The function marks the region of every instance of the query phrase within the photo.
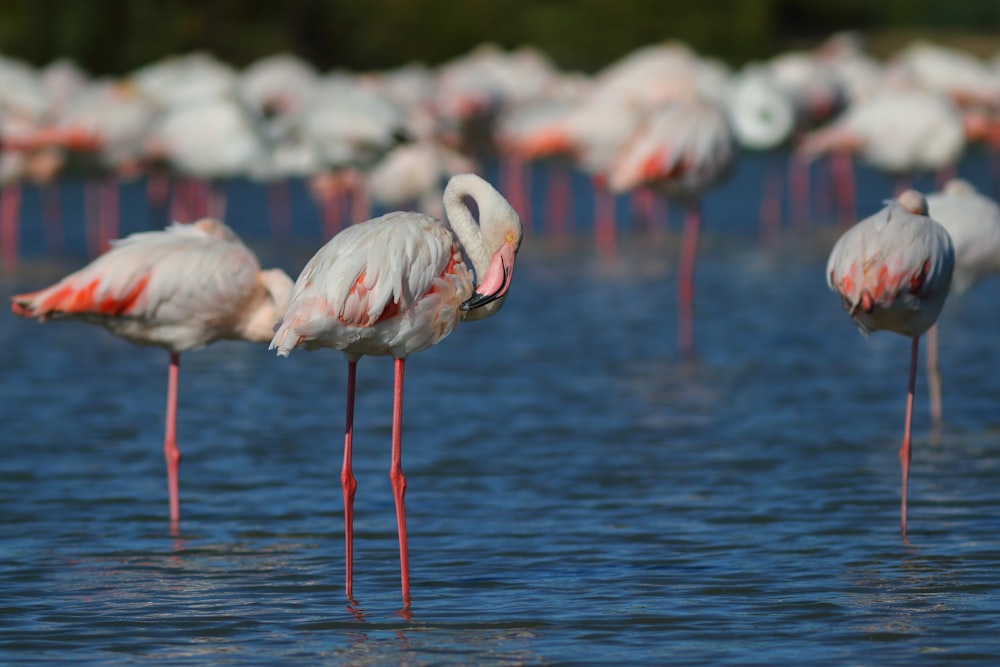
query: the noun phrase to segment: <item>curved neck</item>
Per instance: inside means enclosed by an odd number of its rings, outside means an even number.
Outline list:
[[[490,257],[485,247],[480,226],[476,221],[464,200],[465,195],[471,197],[477,204],[481,217],[490,193],[479,186],[479,179],[469,179],[455,176],[449,182],[444,192],[443,202],[449,223],[462,245],[466,254],[473,265],[477,279],[485,273],[490,262]]]

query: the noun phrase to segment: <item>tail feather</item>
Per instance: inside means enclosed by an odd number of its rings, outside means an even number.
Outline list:
[[[279,320],[275,327],[275,334],[269,346],[268,350],[277,350],[278,356],[286,357],[289,356],[290,352],[301,344],[305,337],[295,332],[293,323],[288,321],[287,317]]]
[[[315,339],[323,335],[324,327],[329,310],[328,304],[325,299],[313,296],[295,298],[283,317],[275,326],[275,334],[268,349],[277,350],[278,356],[288,356],[292,350],[300,346],[304,342]]]

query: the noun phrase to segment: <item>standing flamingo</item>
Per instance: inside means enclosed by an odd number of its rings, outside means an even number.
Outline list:
[[[622,192],[644,185],[652,186],[669,196],[677,196],[685,201],[686,212],[681,241],[681,252],[678,270],[678,345],[683,356],[692,357],[694,350],[693,324],[694,270],[701,214],[700,198],[705,190],[726,176],[735,159],[735,145],[727,119],[719,106],[706,99],[675,100],[649,112],[620,151],[609,173],[608,182],[611,192]]]
[[[911,360],[904,435],[899,454],[902,471],[901,513],[901,533],[906,538],[908,477],[911,454],[911,424],[919,337],[935,323],[947,297],[955,261],[954,250],[950,236],[943,226],[927,216],[927,203],[923,195],[913,190],[906,190],[879,212],[850,228],[835,244],[827,265],[828,286],[840,294],[844,307],[864,335],[881,328],[912,337]]]
[[[74,318],[95,323],[132,342],[163,347],[170,352],[164,450],[167,465],[170,517],[174,531],[179,524],[178,467],[180,455],[176,440],[176,412],[179,354],[221,339],[237,339],[263,343],[271,339],[275,322],[282,316],[290,298],[292,281],[281,269],[262,271],[257,258],[227,226],[217,220],[206,219],[187,225],[175,224],[162,231],[136,233],[114,242],[111,249],[86,266],[44,290],[12,296],[12,311],[19,316],[39,319]]]
[[[955,256],[954,274],[951,284],[951,293],[956,296],[963,293],[991,274],[1000,273],[1000,207],[994,200],[981,194],[968,182],[960,179],[951,179],[940,192],[930,194],[927,198],[930,215],[948,230],[954,246]],[[932,418],[935,423],[942,422],[941,375],[938,362],[938,342],[936,323],[927,333],[927,369]]]
[[[397,517],[404,607],[410,606],[408,555],[404,505],[405,478],[401,466],[401,431],[404,364],[408,355],[432,346],[448,335],[460,320],[482,319],[499,312],[510,286],[515,257],[523,235],[519,215],[493,187],[475,174],[460,174],[450,178],[443,195],[448,224],[418,212],[394,212],[346,228],[323,246],[305,267],[294,285],[291,303],[270,344],[283,357],[302,344],[307,349],[326,347],[342,350],[348,362],[347,402],[344,458],[341,476],[345,515],[346,569],[346,595],[352,602],[353,502],[356,486],[351,464],[356,363],[363,354],[394,356],[394,393],[391,477]],[[472,197],[479,211],[478,226],[463,198]],[[473,264],[474,275],[463,261],[463,252]]]

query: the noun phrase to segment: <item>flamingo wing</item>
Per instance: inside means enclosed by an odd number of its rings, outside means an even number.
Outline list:
[[[423,214],[408,212],[395,212],[348,228],[329,241],[308,263],[296,281],[291,302],[271,344],[285,355],[304,341],[331,340],[330,346],[342,349],[365,335],[362,330],[371,330],[413,310],[423,298],[444,287],[439,281],[443,277],[456,272],[462,260],[454,235],[443,223]]]
[[[894,202],[878,213],[855,226],[838,241],[830,255],[827,268],[827,284],[843,298],[845,307],[864,333],[879,329],[890,329],[909,335],[917,335],[933,324],[948,292],[954,263],[953,245],[947,231],[939,224],[925,216],[912,214]]]
[[[133,340],[166,344],[182,349],[200,346],[225,333],[220,329],[236,318],[254,288],[260,268],[255,257],[242,243],[211,235],[192,225],[175,225],[164,231],[138,233],[114,242],[112,249],[86,266],[46,289],[12,297],[12,310],[18,315],[37,318],[76,317],[102,324]],[[183,340],[167,341],[149,336],[148,328],[165,326],[177,326],[186,332]]]

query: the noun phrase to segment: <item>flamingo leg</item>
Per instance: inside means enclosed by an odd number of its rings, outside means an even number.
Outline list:
[[[167,471],[169,506],[171,525],[176,526],[179,520],[178,472],[180,457],[176,436],[176,424],[177,402],[179,367],[179,353],[171,351],[168,379],[164,449]]]
[[[408,552],[404,499],[406,484],[406,480],[401,467],[401,436],[402,414],[402,400],[405,359],[397,358],[394,362],[394,388],[392,438],[392,455],[390,475],[395,503],[399,541],[401,571],[402,593],[405,608],[409,608],[410,604]]]
[[[110,247],[110,241],[118,237],[119,231],[119,208],[120,204],[119,183],[117,176],[112,175],[105,178],[100,185],[99,195],[100,201],[98,227],[98,252],[103,253]]]
[[[616,203],[615,196],[600,186],[594,188],[595,196],[595,218],[594,222],[596,239],[598,250],[603,254],[610,257],[615,255],[617,243],[616,236]]]
[[[341,480],[344,504],[345,536],[346,595],[349,601],[354,602],[352,590],[353,586],[353,505],[357,484],[352,472],[352,448],[356,369],[356,361],[351,360],[348,365],[347,400],[345,430],[344,457],[341,475]]]
[[[915,387],[916,365],[917,367],[919,337],[915,336],[912,343],[908,391],[906,410],[906,419],[903,440],[899,453],[902,475],[901,500],[901,533],[905,540],[907,532],[907,503],[909,468],[911,459],[911,426]]]
[[[267,188],[267,195],[271,230],[274,238],[280,240],[287,240],[290,235],[291,225],[291,203],[289,185],[288,180],[282,179],[269,184]]]
[[[690,358],[693,354],[693,310],[694,288],[694,268],[697,249],[700,220],[700,209],[698,204],[691,204],[688,208],[685,218],[681,242],[681,254],[678,269],[678,344],[682,356]]]
[[[774,249],[779,245],[782,208],[782,173],[772,168],[766,173],[759,214],[760,234],[761,239],[767,247]]]
[[[836,151],[831,156],[831,168],[836,190],[841,227],[846,228],[852,225],[857,219],[855,186],[851,153],[844,151]]]
[[[791,213],[790,215],[792,224],[799,229],[807,228],[811,214],[811,204],[810,165],[799,158],[793,156],[789,161],[788,168],[788,183]]]
[[[2,187],[2,196],[0,196],[0,256],[4,269],[10,271],[14,269],[18,260],[19,215],[21,204],[21,185],[17,183],[12,183]]]
[[[552,222],[553,236],[560,241],[565,237],[566,229],[566,223],[571,203],[570,190],[570,172],[561,165],[550,165],[547,172],[549,189],[549,217]]]
[[[938,333],[937,322],[926,332],[927,342],[926,357],[928,380],[928,388],[930,396],[930,406],[932,419],[935,425],[939,425],[942,421],[943,416],[942,401],[942,379],[938,359]]]

